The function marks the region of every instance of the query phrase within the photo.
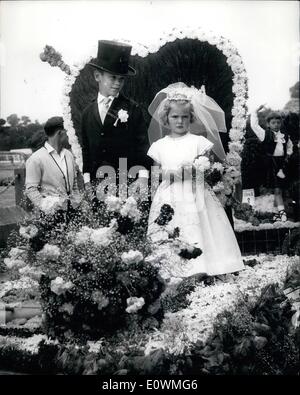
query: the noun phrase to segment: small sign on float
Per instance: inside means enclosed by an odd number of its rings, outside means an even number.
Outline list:
[[[253,187],[252,189],[245,189],[243,190],[242,199],[242,203],[246,203],[252,206],[253,207],[255,207],[255,195]]]

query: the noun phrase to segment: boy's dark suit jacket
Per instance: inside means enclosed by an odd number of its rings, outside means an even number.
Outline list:
[[[113,100],[104,121],[103,125],[99,113],[97,100],[85,108],[82,115],[81,124],[82,142],[83,164],[83,173],[89,172],[91,177],[91,181],[96,180],[96,173],[98,168],[103,165],[111,165],[117,172],[119,165],[119,158],[127,158],[128,171],[133,166],[140,165],[149,170],[152,164],[151,159],[146,155],[149,147],[147,128],[140,108],[137,103],[121,94]],[[126,110],[129,116],[127,122],[118,121],[117,126],[113,126],[118,116],[118,110]]]

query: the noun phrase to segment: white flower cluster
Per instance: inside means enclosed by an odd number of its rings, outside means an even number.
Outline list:
[[[60,295],[64,294],[67,291],[73,288],[74,284],[70,281],[67,281],[67,282],[61,277],[56,277],[55,280],[52,280],[50,286],[51,291],[59,296]]]
[[[13,249],[12,247],[8,254],[8,257],[4,258],[4,262],[8,269],[25,267],[26,263],[27,255],[27,251],[24,249],[18,247],[14,247]]]
[[[57,196],[48,196],[43,198],[40,204],[40,208],[44,213],[49,214],[53,214],[58,207],[59,207],[61,199]]]
[[[173,353],[181,353],[185,347],[189,347],[195,342],[199,340],[205,342],[213,332],[216,318],[219,314],[225,311],[232,311],[240,301],[244,301],[246,295],[250,304],[256,302],[260,296],[263,288],[270,284],[276,283],[282,286],[285,280],[287,269],[296,263],[298,257],[278,256],[269,256],[263,254],[259,256],[249,256],[246,258],[251,259],[255,258],[262,263],[257,265],[252,268],[248,266],[236,276],[227,273],[223,283],[218,280],[216,280],[214,285],[209,286],[199,285],[188,297],[190,303],[188,307],[175,313],[167,313],[161,327],[149,340],[145,347],[145,354],[157,349],[162,348]]]
[[[141,213],[137,206],[138,205],[136,200],[135,200],[133,196],[131,196],[125,200],[125,202],[120,198],[112,195],[108,195],[105,200],[106,206],[108,211],[113,212],[120,213],[122,217],[127,217],[131,218],[134,222],[138,222],[139,221],[141,217]]]
[[[27,226],[20,226],[19,233],[23,238],[27,239],[31,239],[36,236],[38,232],[38,228],[34,225],[31,225]]]
[[[95,341],[87,341],[87,345],[89,346],[89,352],[92,353],[98,353],[103,347],[103,340],[99,339],[101,340]]]
[[[130,250],[129,252],[125,252],[121,255],[121,259],[125,264],[129,265],[134,263],[138,263],[142,261],[143,259],[143,254],[139,251],[135,250]]]
[[[74,310],[74,306],[70,303],[64,303],[64,304],[60,306],[58,310],[63,313],[66,313],[71,316],[72,315]]]
[[[37,252],[37,258],[43,260],[49,260],[56,261],[59,257],[61,253],[60,249],[58,246],[47,243],[48,244],[45,244],[41,250]]]
[[[72,152],[75,158],[77,165],[82,172],[82,150],[77,137],[73,123],[71,114],[70,99],[70,94],[72,87],[75,82],[76,78],[79,74],[81,69],[85,65],[81,64],[80,65],[71,67],[71,74],[65,77],[65,86],[63,92],[62,104],[63,110],[64,125],[67,132],[69,143],[70,143]]]
[[[216,170],[220,172],[222,174],[224,171],[224,167],[221,163],[217,162],[216,162],[212,164],[211,168],[212,170]]]
[[[243,148],[243,144],[241,142],[237,141],[231,141],[233,142],[229,142],[228,146],[229,150],[231,153],[235,153],[240,154],[242,152]]]
[[[114,124],[115,128],[117,126],[119,119],[121,123],[126,123],[129,117],[129,115],[127,111],[122,109],[121,108],[118,112],[118,116],[117,119]]]
[[[84,226],[75,234],[75,238],[74,241],[75,245],[78,245],[87,243],[90,239],[90,237],[93,231],[93,229],[86,226]]]
[[[129,313],[135,313],[141,309],[144,306],[145,302],[145,301],[143,297],[137,298],[139,297],[130,297],[125,301],[127,301],[127,305],[126,312]]]
[[[21,344],[20,342],[19,348],[32,354],[37,354],[39,349],[39,345],[42,341],[47,339],[46,335],[36,334],[32,336],[31,337],[22,339]]]
[[[104,227],[97,229],[93,230],[90,236],[90,239],[96,246],[101,247],[106,247],[111,244],[113,240],[113,236],[114,232],[112,228],[110,227]]]
[[[242,141],[242,140],[244,136],[243,132],[237,129],[232,128],[232,130],[231,128],[229,132],[229,136],[231,140],[231,141],[235,142],[239,142]]]
[[[135,222],[137,222],[139,221],[141,217],[141,213],[137,206],[137,201],[131,196],[128,198],[127,198],[125,202],[121,208],[120,211],[121,216],[125,217],[129,217],[131,219]]]
[[[98,310],[101,310],[107,306],[108,306],[109,302],[109,300],[101,291],[97,290],[95,290],[92,294],[92,299],[98,306]]]
[[[106,206],[108,211],[113,212],[119,212],[121,208],[122,204],[122,200],[118,197],[112,195],[108,195],[105,200]]]
[[[76,233],[74,237],[74,241],[75,245],[84,244],[91,241],[97,246],[106,247],[112,243],[115,227],[116,222],[112,220],[109,226],[96,229],[91,228],[84,226]]]
[[[193,95],[191,92],[191,88],[187,88],[181,87],[183,88],[176,88],[170,89],[170,90],[167,94],[167,99],[174,101],[182,100],[191,101]],[[195,91],[199,92],[198,91],[195,87]]]
[[[219,193],[225,190],[225,187],[223,182],[218,182],[217,184],[212,187],[214,188],[212,188],[215,193]]]
[[[287,222],[278,221],[274,223],[262,223],[257,226],[252,225],[251,223],[240,220],[235,219],[235,231],[237,232],[250,231],[256,230],[255,231],[272,229],[280,229],[284,228],[286,229],[299,228],[300,226],[300,222],[285,221]]]
[[[195,159],[194,163],[194,167],[198,170],[202,172],[209,169],[210,167],[210,163],[209,159],[205,156],[201,156],[196,159]]]

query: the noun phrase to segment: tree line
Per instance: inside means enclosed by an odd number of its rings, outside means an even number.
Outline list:
[[[44,142],[46,138],[43,128],[44,124],[41,124],[36,120],[33,122],[29,117],[24,115],[19,118],[17,114],[10,114],[6,119],[0,118],[0,151],[8,151],[12,149],[29,148],[35,150],[41,146]]]

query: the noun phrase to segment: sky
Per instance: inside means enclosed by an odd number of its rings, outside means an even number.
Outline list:
[[[60,70],[40,61],[39,56],[46,44],[51,45],[62,54],[64,61],[70,65],[91,55],[96,56],[95,50],[98,39],[129,40],[149,45],[174,27],[201,27],[228,38],[238,50],[244,61],[249,81],[249,95],[248,106],[250,111],[261,104],[266,104],[274,109],[281,109],[289,99],[289,88],[299,80],[299,6],[297,1],[243,1],[161,0],[145,1],[141,0],[47,1],[0,1],[0,117],[5,118],[12,113],[29,116],[33,120],[43,121],[54,115],[62,115],[61,99],[64,82],[64,73]]]

